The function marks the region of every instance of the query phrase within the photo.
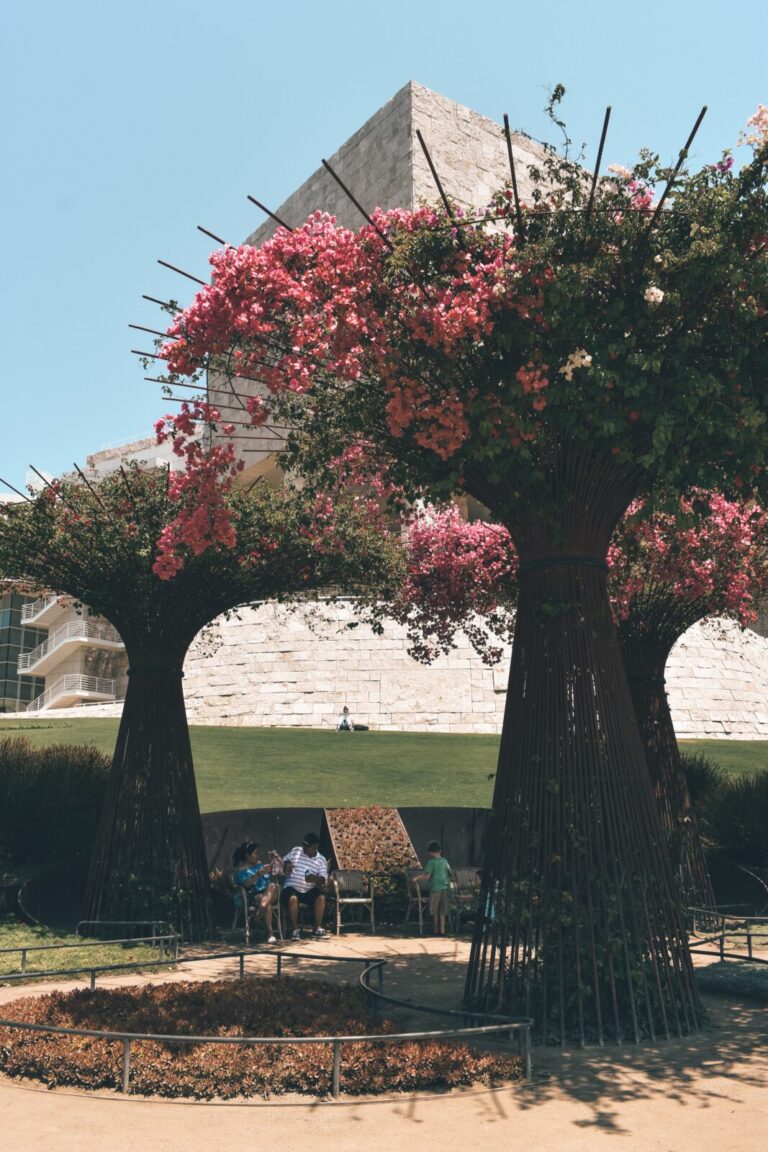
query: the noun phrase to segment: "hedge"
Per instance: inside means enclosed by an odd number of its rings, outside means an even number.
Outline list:
[[[22,737],[0,739],[0,854],[11,861],[50,863],[88,853],[92,845],[110,768],[110,758],[93,747],[62,744],[38,748]]]

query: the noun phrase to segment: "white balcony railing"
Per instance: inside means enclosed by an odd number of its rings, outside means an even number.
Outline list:
[[[105,623],[96,623],[78,619],[69,623],[56,631],[44,642],[29,652],[19,656],[17,668],[18,673],[30,673],[41,661],[63,645],[74,641],[101,642],[122,646],[121,636],[112,625]]]
[[[94,696],[99,696],[106,699],[114,700],[116,696],[116,680],[77,674],[69,674],[60,678],[40,695],[28,704],[26,712],[36,712],[48,707],[61,697]]]
[[[34,602],[23,605],[21,611],[21,619],[23,624],[29,624],[42,614],[49,608],[59,601],[60,597],[56,594],[51,594],[36,600]]]

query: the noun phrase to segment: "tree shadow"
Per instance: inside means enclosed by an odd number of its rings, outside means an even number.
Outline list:
[[[572,1121],[575,1127],[600,1129],[617,1135],[629,1133],[621,1118],[622,1108],[629,1103],[664,1099],[685,1108],[709,1109],[722,1102],[738,1104],[743,1087],[768,1088],[768,1031],[765,1026],[765,1008],[729,997],[703,996],[708,1018],[705,1028],[690,1036],[632,1044],[563,1048],[556,1046],[536,1046],[533,1051],[534,1077],[514,1088],[514,1105],[517,1110],[530,1110],[553,1099],[585,1105],[590,1115]],[[469,942],[449,937],[437,947],[430,938],[381,937],[365,941],[362,951],[388,957],[384,989],[389,995],[437,1008],[460,1008]],[[405,1029],[431,1030],[450,1027],[450,1016],[425,1015],[409,1009],[392,1009],[387,1004],[382,1010]],[[328,978],[341,965],[321,964]],[[308,966],[300,969],[308,975]]]

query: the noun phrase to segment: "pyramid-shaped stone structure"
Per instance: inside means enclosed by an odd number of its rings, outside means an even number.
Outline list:
[[[510,178],[506,141],[500,124],[411,80],[327,160],[366,210],[416,207],[422,202],[434,203],[439,195],[415,132],[420,129],[447,194],[467,208],[485,205],[494,191]],[[361,215],[322,165],[275,211],[290,226],[300,225],[312,211],[321,210],[334,215],[340,224],[355,229],[365,223]],[[544,156],[543,146],[521,133],[512,133],[513,152],[521,198],[528,198],[532,189],[526,168]],[[259,245],[273,233],[277,225],[270,219],[250,236],[246,242]]]

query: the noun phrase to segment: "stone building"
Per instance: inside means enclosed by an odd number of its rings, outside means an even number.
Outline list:
[[[346,703],[355,721],[377,729],[500,732],[503,717],[509,653],[496,668],[486,667],[461,637],[454,652],[425,667],[409,658],[404,630],[393,625],[379,638],[364,625],[350,630],[351,609],[338,606],[333,622],[316,626],[310,613],[285,611],[272,603],[244,607],[229,619],[220,618],[193,646],[185,664],[185,693],[192,724],[331,727]],[[500,125],[412,81],[381,107],[328,161],[369,213],[373,208],[410,207],[437,199],[435,184],[415,134],[420,129],[447,192],[468,208],[481,204],[509,177],[506,142]],[[742,632],[734,623],[705,623],[693,627],[677,644],[668,662],[667,681],[675,726],[680,737],[768,738],[768,641],[754,632]],[[363,218],[326,170],[320,166],[275,212],[290,225],[300,224],[315,209],[332,212],[343,225],[358,227]],[[268,427],[237,443],[245,465],[245,482],[275,469],[271,459],[280,437]],[[530,192],[526,167],[542,155],[541,145],[521,134],[513,134],[513,151],[523,198]],[[212,401],[226,404],[226,382],[212,376],[209,382]],[[247,240],[258,245],[271,235],[276,226],[270,219]],[[118,448],[99,461],[102,469],[121,456]],[[119,704],[93,709],[101,714],[118,714]],[[250,387],[247,381],[238,381],[238,393]],[[157,451],[147,443],[141,451]]]

